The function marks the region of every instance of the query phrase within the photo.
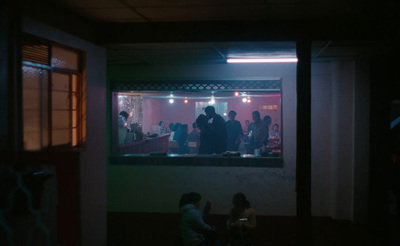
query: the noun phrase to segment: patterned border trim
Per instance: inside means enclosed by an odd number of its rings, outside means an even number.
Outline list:
[[[195,91],[204,90],[208,91],[219,90],[256,90],[281,91],[281,80],[222,80],[210,80],[208,81],[140,81],[111,81],[111,90],[114,91],[181,91]]]

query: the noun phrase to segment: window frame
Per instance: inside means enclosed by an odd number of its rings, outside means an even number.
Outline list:
[[[137,165],[172,166],[218,166],[241,167],[260,167],[283,168],[283,145],[281,146],[282,152],[281,156],[277,157],[228,157],[221,155],[198,155],[194,156],[171,154],[164,156],[157,156],[150,153],[146,154],[118,154],[118,137],[117,130],[118,102],[117,97],[118,92],[124,92],[133,91],[138,92],[143,91],[161,91],[170,92],[172,87],[174,91],[183,90],[200,90],[195,85],[192,89],[187,85],[192,85],[219,84],[218,88],[225,84],[240,81],[238,80],[218,80],[196,81],[186,80],[184,81],[111,81],[111,128],[111,155],[109,159],[111,164],[116,165]],[[257,80],[262,82],[269,81],[279,81],[279,92],[281,95],[280,114],[281,120],[280,125],[282,139],[283,135],[282,84],[281,79],[275,80]],[[256,88],[246,89],[238,87],[230,87],[225,90],[232,91],[250,90],[266,91],[261,88]],[[244,84],[256,80],[240,80]],[[217,87],[211,86],[206,90],[213,90]]]
[[[84,109],[83,101],[85,100],[84,89],[85,84],[84,71],[85,52],[83,50],[45,39],[24,33],[21,40],[25,41],[32,42],[48,46],[48,65],[25,60],[23,56],[21,56],[21,67],[30,67],[38,69],[46,70],[48,74],[48,84],[47,93],[48,109],[47,107],[48,115],[48,130],[48,147],[42,146],[38,151],[44,151],[42,150],[51,151],[70,150],[72,151],[84,149],[86,144],[84,140],[85,122],[82,121]],[[52,89],[53,73],[65,74],[69,76],[69,88],[68,92],[70,97],[69,104],[69,143],[67,144],[53,145],[53,137],[52,116],[53,105],[52,100]],[[57,67],[52,65],[52,47],[58,47],[64,49],[73,51],[78,54],[78,59],[77,70]],[[77,120],[76,124],[77,132],[77,142],[76,146],[73,146],[73,138],[72,134],[73,124],[72,116],[74,109],[72,108],[73,100],[72,98],[73,76],[76,76],[77,81],[76,94],[77,102],[76,106],[77,114]],[[21,125],[22,129],[22,141],[24,141],[24,121]],[[21,88],[23,91],[23,76],[21,76]],[[21,96],[21,105],[24,105],[23,99]],[[31,151],[24,148],[23,146],[24,151]],[[22,51],[23,44],[22,43],[21,49]],[[22,114],[24,114],[22,107]]]

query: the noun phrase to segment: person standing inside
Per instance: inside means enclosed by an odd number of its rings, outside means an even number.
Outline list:
[[[227,133],[225,121],[219,114],[216,114],[215,109],[213,106],[207,106],[205,109],[206,117],[207,115],[208,119],[212,120],[211,126],[211,130],[214,144],[213,147],[212,153],[221,154],[226,151],[227,147]]]
[[[200,114],[196,120],[196,122],[197,126],[200,131],[200,141],[198,153],[201,154],[212,154],[213,149],[214,149],[213,145],[214,143],[210,124],[208,124],[208,118],[205,114]]]
[[[229,119],[226,123],[227,135],[227,150],[230,151],[238,151],[240,143],[241,143],[241,137],[243,136],[243,132],[241,124],[239,121],[235,120],[235,118],[237,114],[235,111],[231,110],[228,114]]]
[[[197,129],[197,124],[195,121],[192,125],[193,129],[189,134],[187,140],[188,143],[196,143],[196,147],[198,147],[200,143],[200,133],[198,127]],[[189,147],[191,147],[190,145]]]
[[[268,128],[266,123],[262,120],[261,120],[259,111],[253,111],[252,116],[254,123],[253,125],[252,134],[249,141],[250,143],[248,151],[248,153],[254,153],[254,149],[258,149],[259,148],[263,145],[265,145],[265,143],[268,139]]]

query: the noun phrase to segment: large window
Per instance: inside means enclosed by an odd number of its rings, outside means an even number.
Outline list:
[[[114,154],[161,154],[193,156],[199,154],[200,139],[192,138],[191,134],[202,133],[198,126],[193,124],[201,114],[206,114],[205,110],[206,106],[212,106],[217,114],[221,116],[225,122],[229,122],[229,113],[234,110],[236,114],[235,120],[239,122],[241,126],[236,147],[227,148],[228,153],[234,153],[243,156],[282,156],[282,143],[281,92],[280,81],[213,81],[191,82],[158,82],[127,83],[113,82],[113,138]],[[268,136],[262,146],[258,146],[259,151],[255,152],[251,145],[253,136],[261,133],[252,130],[254,123],[252,114],[255,111],[259,111],[261,121],[265,119],[265,124],[268,128]],[[183,138],[179,139],[176,134],[184,134]]]
[[[83,102],[82,83],[82,52],[78,50],[42,40],[33,39],[32,37],[27,37],[24,41],[22,49],[23,63],[22,69],[23,77],[22,83],[23,127],[24,150],[34,151],[50,149],[78,147],[82,145],[82,141],[84,137],[84,133],[82,117],[84,114],[82,102]]]

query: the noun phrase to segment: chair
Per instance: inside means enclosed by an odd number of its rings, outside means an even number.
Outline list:
[[[169,141],[169,152],[172,153],[179,153],[179,143],[177,141],[173,140],[171,141]]]
[[[198,153],[198,146],[197,142],[188,142],[187,144],[189,151],[190,154],[197,153]]]

